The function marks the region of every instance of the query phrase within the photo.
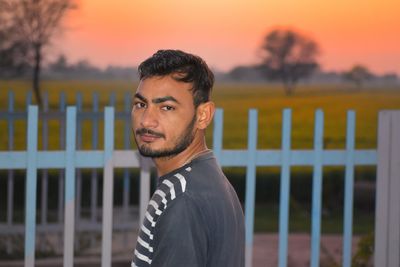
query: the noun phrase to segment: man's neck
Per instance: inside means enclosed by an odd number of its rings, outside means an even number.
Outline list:
[[[208,150],[206,145],[205,140],[202,140],[197,142],[193,142],[189,147],[180,153],[172,157],[162,158],[154,158],[153,160],[157,169],[158,175],[159,177],[164,175],[177,169],[185,165],[204,152]]]

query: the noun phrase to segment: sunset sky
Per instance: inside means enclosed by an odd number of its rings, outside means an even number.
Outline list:
[[[260,52],[259,48],[266,33],[276,26],[287,26],[298,30],[317,41],[321,47],[320,61],[324,70],[344,70],[357,63],[364,64],[376,73],[393,72],[400,74],[400,0],[281,0],[277,1],[267,0],[204,0],[194,1],[172,0],[79,0],[79,8],[69,14],[66,25],[67,29],[53,48],[53,54],[65,53],[72,63],[80,59],[87,59],[94,64],[103,67],[109,64],[127,66],[135,66],[157,50],[171,48],[180,49],[200,55],[214,68],[225,71],[237,65],[245,65],[260,62]]]

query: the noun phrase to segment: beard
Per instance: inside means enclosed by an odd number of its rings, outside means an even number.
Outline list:
[[[145,157],[156,158],[171,158],[182,152],[193,142],[195,133],[193,131],[196,120],[196,114],[184,131],[180,134],[176,140],[175,144],[170,148],[160,149],[158,150],[152,149],[145,144],[139,146],[135,136],[135,139],[140,154]],[[140,129],[137,131],[145,131],[154,132],[146,129]],[[163,133],[159,135],[164,136]]]

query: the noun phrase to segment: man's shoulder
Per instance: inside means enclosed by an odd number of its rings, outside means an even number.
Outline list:
[[[157,191],[162,191],[162,192],[169,203],[182,197],[186,198],[187,202],[193,201],[196,202],[223,195],[227,189],[226,187],[228,183],[226,178],[218,164],[212,152],[210,152],[199,157],[184,166],[165,176],[160,179],[158,184]]]
[[[188,182],[188,178],[191,170],[192,169],[188,166],[185,167],[180,169],[160,179],[159,184],[157,188],[157,190],[161,191],[171,200],[173,200],[178,196],[185,192],[186,192]]]

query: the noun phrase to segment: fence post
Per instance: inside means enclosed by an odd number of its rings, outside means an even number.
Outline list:
[[[151,180],[150,173],[151,159],[143,157],[139,155],[138,156],[140,160],[140,191],[139,208],[139,223],[140,225],[143,221],[150,198],[150,178]]]
[[[36,211],[37,167],[36,157],[37,153],[38,121],[38,106],[29,106],[28,111],[27,144],[27,164],[26,183],[25,226],[25,267],[34,267],[35,259],[35,245],[36,223]]]
[[[75,204],[76,206],[75,197],[75,163],[76,141],[76,107],[70,107],[67,109],[66,144],[66,149],[65,186],[65,210],[64,221],[65,219],[64,228],[64,252],[63,267],[72,267],[73,265],[74,242],[75,226]]]
[[[396,267],[400,266],[400,180],[400,111],[382,111],[379,113],[378,132],[378,144],[377,187],[376,202],[375,235],[374,266],[385,267]]]
[[[131,94],[127,91],[124,98],[124,104],[123,121],[124,125],[123,148],[128,151],[130,148],[131,121],[130,113],[131,107]],[[129,169],[125,168],[123,171],[123,204],[122,202],[123,208],[123,218],[127,221],[129,221],[129,215],[130,197],[131,181],[129,175]],[[124,234],[123,240],[124,246],[128,245],[128,235]]]
[[[323,172],[322,158],[323,146],[323,129],[324,125],[323,114],[322,110],[317,110],[315,113],[314,138],[314,164],[313,168],[312,201],[312,207],[311,248],[311,262],[310,267],[318,267],[320,258],[320,247],[321,225],[321,210],[322,194]]]
[[[48,197],[48,172],[47,168],[42,170],[41,185],[41,210],[40,221],[42,226],[45,226],[47,223],[47,216],[48,200],[47,195]],[[48,150],[48,119],[46,116],[48,113],[48,92],[43,93],[43,97],[42,130],[42,150]],[[46,249],[45,248],[45,237],[46,233],[44,231],[41,235],[41,241],[40,245],[42,250]]]
[[[97,200],[98,188],[98,184],[97,169],[92,169],[91,176],[91,190],[90,192],[91,196],[90,200],[91,210],[90,215],[91,213],[91,223],[94,228],[97,221],[97,210],[98,204]],[[94,92],[92,97],[92,107],[94,115],[92,117],[92,149],[95,150],[98,148],[98,129],[99,119],[96,115],[99,111],[99,96],[97,92]],[[90,241],[93,248],[95,241],[95,235],[91,235]]]
[[[82,132],[83,122],[82,93],[78,92],[76,95],[77,120],[76,131],[76,149],[82,149]],[[80,224],[81,210],[82,182],[82,173],[81,169],[76,169],[76,207],[75,211],[76,213],[77,229],[79,232]],[[75,242],[75,246],[79,251],[79,246],[80,246],[79,242]]]
[[[257,110],[251,109],[249,112],[248,135],[248,149],[247,147],[248,158],[246,172],[246,185],[245,208],[245,237],[246,241],[245,258],[245,267],[252,267],[253,236],[254,220],[255,198],[256,190],[255,192],[256,182],[256,164],[257,142],[257,120],[258,115]]]
[[[113,164],[114,136],[114,107],[106,107],[104,117],[104,160],[103,183],[103,205],[102,228],[102,244],[101,267],[111,267],[112,243],[112,224],[113,214],[113,191],[114,187]]]
[[[352,239],[353,207],[353,202],[354,180],[354,160],[355,138],[355,111],[348,111],[347,116],[346,143],[346,155],[345,178],[345,185],[344,208],[344,229],[343,244],[343,248],[342,267],[351,267],[352,245]]]
[[[213,151],[216,157],[218,162],[221,163],[222,156],[223,140],[223,110],[219,108],[215,110],[213,129]]]
[[[131,104],[130,93],[126,93],[124,99],[124,133],[124,143],[123,145],[125,150],[129,150],[130,149],[130,145],[131,123],[131,119],[130,114]],[[130,200],[129,198],[130,190],[130,186],[129,169],[124,169],[123,182],[123,210],[124,210],[123,214],[125,214],[127,219],[128,218],[130,217],[128,215],[129,211],[129,204]]]
[[[65,133],[66,121],[65,108],[66,104],[65,103],[65,93],[61,92],[59,98],[60,96],[59,103],[59,112],[60,110],[59,123],[60,149],[65,151]],[[61,225],[63,224],[64,200],[64,184],[65,170],[61,169],[59,170],[58,187],[58,209],[57,222]],[[58,240],[59,246],[60,247],[62,247],[63,243],[63,236],[61,231],[60,231]]]
[[[281,170],[280,193],[279,225],[279,244],[278,267],[287,267],[288,245],[288,233],[289,229],[288,225],[289,219],[289,211],[290,189],[290,160],[291,138],[291,109],[284,109],[283,114],[282,137],[282,143]]]
[[[14,196],[14,172],[10,169],[8,172],[8,186],[7,193],[8,191],[7,198],[7,223],[10,228],[13,222],[13,218]],[[8,119],[8,150],[13,152],[14,143],[13,139],[14,135],[14,117],[11,115],[14,111],[14,95],[13,91],[9,91],[8,96],[8,113],[9,111]],[[6,249],[7,253],[11,255],[12,249],[12,239],[11,237],[7,240]]]

